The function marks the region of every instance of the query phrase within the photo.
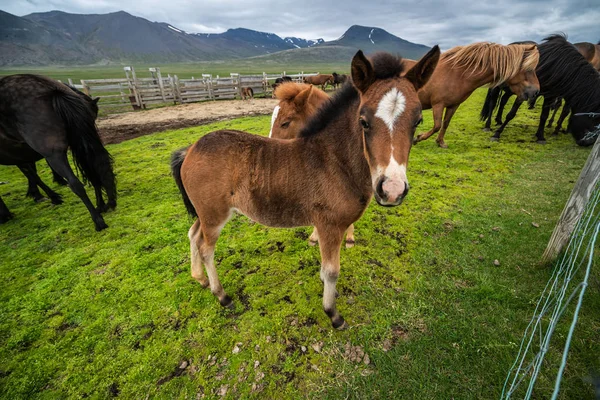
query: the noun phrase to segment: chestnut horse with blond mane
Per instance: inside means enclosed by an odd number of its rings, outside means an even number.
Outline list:
[[[198,217],[189,230],[192,276],[204,287],[209,287],[222,306],[232,306],[232,300],[225,292],[219,280],[214,262],[214,249],[222,229],[235,210],[262,224],[275,227],[317,226],[320,236],[321,269],[320,277],[324,284],[323,307],[334,328],[343,329],[347,324],[336,308],[336,285],[340,270],[340,248],[344,233],[350,225],[361,217],[373,196],[382,206],[396,206],[401,204],[408,191],[406,169],[415,129],[421,118],[421,107],[417,92],[429,79],[439,59],[440,49],[436,46],[402,77],[401,58],[384,53],[373,56],[369,61],[359,49],[351,64],[353,84],[345,86],[311,119],[298,138],[289,140],[271,139],[239,131],[223,130],[207,134],[190,147],[173,153],[171,168],[188,212]]]
[[[447,148],[444,138],[447,129],[454,114],[460,105],[472,94],[475,89],[487,84],[493,87],[506,83],[514,93],[524,100],[537,96],[540,88],[535,69],[539,60],[539,53],[535,45],[525,45],[519,44],[503,45],[492,43],[475,43],[470,45],[454,47],[441,55],[440,61],[430,80],[418,93],[423,109],[433,109],[434,127],[426,133],[417,136],[415,143],[425,140],[439,131],[437,142],[440,147]],[[409,66],[415,61],[405,60],[405,65]]]
[[[274,109],[271,121],[271,129],[269,135],[270,138],[282,139],[293,139],[299,137],[302,130],[308,121],[329,98],[327,94],[321,90],[310,85],[289,82],[281,84],[274,92],[274,97],[280,100],[278,105]],[[348,249],[355,245],[354,226],[352,223],[346,233],[346,237],[345,244]],[[318,243],[318,232],[315,227],[309,238],[309,243],[312,247]]]

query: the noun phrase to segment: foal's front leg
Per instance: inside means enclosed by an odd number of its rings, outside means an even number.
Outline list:
[[[346,248],[350,248],[354,247],[355,243],[354,230],[354,226],[352,223],[348,229],[347,228],[346,235],[346,239],[345,244]],[[319,239],[319,237],[318,232],[316,227],[314,227],[312,232],[309,238],[309,244],[310,246],[314,246],[318,243]]]
[[[343,229],[327,227],[319,227],[320,237],[320,250],[322,261],[320,276],[324,284],[323,301],[323,307],[326,314],[331,320],[333,327],[340,330],[344,329],[348,327],[344,319],[338,312],[336,306],[336,299],[337,295],[336,286],[340,270],[340,249],[344,231]]]

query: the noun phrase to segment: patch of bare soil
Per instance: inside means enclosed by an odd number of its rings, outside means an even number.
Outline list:
[[[111,144],[162,131],[201,125],[223,120],[256,115],[270,115],[279,101],[270,98],[262,99],[243,100],[224,100],[168,106],[163,108],[110,115],[99,119],[97,123],[102,140],[106,144]]]

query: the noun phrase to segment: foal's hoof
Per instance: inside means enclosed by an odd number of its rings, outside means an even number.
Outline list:
[[[537,144],[541,144],[543,145],[547,144],[546,140],[537,140],[536,142]]]
[[[491,138],[490,136],[490,141],[495,142],[499,142],[499,138],[494,136],[492,136]]]
[[[437,142],[438,146],[441,148],[447,149],[448,147],[448,146],[445,142],[441,141],[442,142]]]
[[[349,328],[349,326],[343,318],[342,317],[341,325],[340,323],[337,327],[336,325],[333,321],[332,324],[332,325],[336,330],[341,331],[345,330]]]
[[[225,295],[219,302],[220,302],[221,306],[231,309],[234,307],[233,302],[230,296],[229,295]]]
[[[311,246],[316,246],[318,243],[318,241],[314,240],[310,240],[309,238],[308,244]]]
[[[355,241],[353,240],[346,240],[345,243],[346,248],[351,248],[355,246]]]

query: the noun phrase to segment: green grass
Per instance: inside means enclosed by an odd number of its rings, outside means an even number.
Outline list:
[[[213,295],[189,277],[189,220],[168,169],[170,153],[211,131],[225,127],[266,135],[271,117],[245,118],[194,128],[165,132],[107,147],[115,158],[120,197],[117,210],[104,216],[110,228],[97,234],[83,205],[66,187],[57,189],[65,198],[65,205],[37,204],[25,198],[26,180],[15,167],[1,167],[0,194],[17,218],[0,227],[0,390],[3,398],[147,398],[214,398],[226,391],[227,398],[348,398],[497,399],[537,299],[552,271],[538,264],[553,227],[589,153],[565,135],[550,138],[544,147],[531,142],[539,113],[522,110],[498,143],[491,143],[476,116],[485,92],[479,90],[457,112],[447,135],[448,150],[438,149],[432,139],[413,148],[408,172],[412,190],[402,207],[387,209],[373,203],[356,225],[357,247],[342,250],[338,307],[352,328],[342,332],[334,331],[322,310],[318,249],[306,243],[310,228],[282,229],[266,228],[238,215],[226,226],[217,245],[216,256],[221,281],[236,303],[234,311],[224,310]],[[573,341],[560,398],[593,398],[592,386],[584,381],[591,371],[600,371],[600,282],[595,268]],[[552,346],[534,397],[549,398],[560,348]],[[356,362],[356,352],[367,352],[371,363]],[[50,183],[49,170],[40,162],[43,179]],[[431,126],[431,113],[426,111],[423,131]],[[566,319],[555,335],[564,340]],[[184,360],[190,364],[183,372],[177,368]]]
[[[348,63],[322,62],[294,63],[282,65],[278,63],[262,63],[252,60],[233,60],[229,61],[163,64],[164,63],[144,64],[135,63],[126,65],[133,65],[138,77],[150,77],[149,67],[159,67],[163,76],[167,76],[167,74],[176,75],[181,79],[196,77],[201,77],[201,74],[210,74],[228,77],[230,73],[251,74],[261,74],[265,72],[272,74],[279,74],[283,72],[294,74],[303,71],[307,73],[319,72],[324,73],[330,73],[336,71],[340,73],[348,73]],[[36,67],[0,68],[0,76],[25,73],[31,73],[44,75],[67,82],[69,78],[73,79],[77,84],[80,79],[103,79],[126,78],[123,68],[126,64],[120,65],[113,64],[105,66],[58,66]]]

